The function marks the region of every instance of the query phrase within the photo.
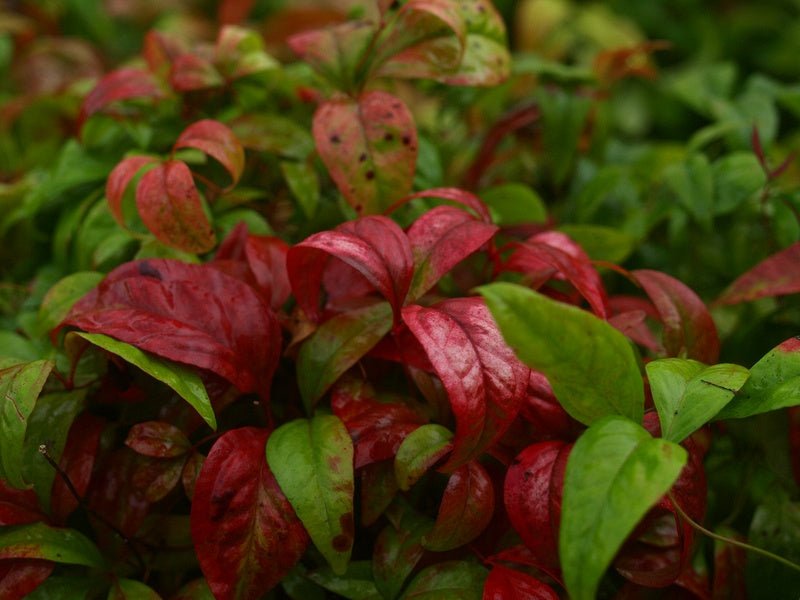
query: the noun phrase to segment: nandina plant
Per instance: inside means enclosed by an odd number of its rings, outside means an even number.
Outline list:
[[[503,19],[489,0],[370,2],[349,20],[287,36],[297,62],[273,59],[259,34],[233,23],[220,28],[213,43],[153,30],[144,35],[142,56],[104,75],[81,92],[67,86],[60,92],[70,124],[52,173],[20,173],[25,210],[3,219],[9,230],[27,215],[52,224],[52,255],[0,342],[0,598],[456,598],[517,599],[666,597],[735,598],[770,573],[773,598],[797,590],[797,506],[800,346],[791,333],[748,367],[728,361],[718,321],[730,323],[759,301],[777,302],[800,291],[797,241],[731,278],[710,304],[677,278],[642,263],[620,266],[634,250],[629,232],[583,222],[606,200],[601,191],[567,195],[550,211],[519,173],[527,146],[541,147],[542,186],[555,194],[590,166],[589,146],[604,144],[602,118],[618,83],[655,74],[648,57],[664,44],[644,44],[598,55],[593,74],[554,70],[560,87],[544,87],[520,106],[511,90],[527,81],[526,63],[513,75]],[[710,159],[694,149],[651,184],[681,200],[669,217],[688,229],[687,214],[700,229],[755,194],[762,205],[785,193],[777,182],[790,163],[771,168],[758,127],[748,130],[751,153]],[[748,427],[766,427],[776,415],[791,425],[759,434],[774,437],[793,478],[752,478],[747,497],[726,516],[726,466]],[[444,140],[438,150],[425,103],[442,101],[501,103],[466,160]],[[221,2],[218,16],[228,23],[244,20],[254,2]],[[712,181],[727,194],[724,208],[707,196]],[[452,150],[449,177],[431,168]],[[648,217],[654,238],[663,209]],[[37,107],[29,96],[17,116]]]

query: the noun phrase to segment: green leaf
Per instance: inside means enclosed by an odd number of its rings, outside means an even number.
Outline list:
[[[10,485],[17,488],[23,488],[28,485],[23,476],[23,467],[20,457],[23,452],[24,442],[30,416],[34,409],[38,397],[54,365],[52,361],[41,360],[27,363],[19,363],[14,359],[7,359],[0,362],[0,466],[5,477]]]
[[[403,440],[396,454],[394,464],[396,481],[401,490],[406,491],[433,465],[452,449],[452,443],[453,433],[445,427],[435,424],[427,424],[419,427],[412,432]]]
[[[304,162],[281,161],[280,165],[281,171],[286,182],[292,194],[297,201],[305,216],[310,219],[314,216],[319,202],[320,194],[320,186],[318,177],[314,168]]]
[[[392,326],[392,308],[388,302],[381,302],[376,304],[339,314],[331,318],[321,325],[308,340],[304,342],[298,355],[297,369],[298,383],[306,410],[310,413],[314,405],[338,378],[354,365],[386,335]]]
[[[569,457],[566,469],[559,543],[559,551],[566,587],[572,600],[590,600],[594,598],[600,580],[619,548],[648,510],[670,489],[687,460],[687,453],[683,448],[669,441],[652,437],[643,427],[623,417],[609,416],[591,426],[577,441]]]
[[[405,581],[425,553],[421,540],[432,528],[434,524],[433,520],[408,508],[401,516],[397,527],[393,524],[387,525],[379,534],[374,545],[372,563],[375,585],[384,597],[391,600],[397,596],[402,588]]]
[[[88,388],[84,388],[47,394],[40,397],[29,419],[25,440],[24,451],[21,457],[24,468],[24,478],[33,485],[42,510],[49,513],[52,487],[56,472],[40,453],[38,448],[42,444],[46,444],[50,454],[56,462],[60,461],[70,427],[76,416],[85,408]]]
[[[790,406],[800,405],[800,338],[790,338],[771,350],[750,369],[750,378],[731,402],[726,405],[716,416],[716,419],[742,418]]]
[[[135,580],[120,578],[113,583],[111,588],[108,593],[107,600],[161,600],[161,596],[144,583]]]
[[[671,165],[664,171],[663,180],[679,202],[689,214],[693,216],[697,222],[707,228],[711,226],[714,209],[714,183],[713,174],[708,160],[704,154],[697,153],[689,157],[682,163]]]
[[[721,214],[728,213],[735,210],[743,203],[763,188],[767,182],[766,174],[755,156],[751,153],[740,152],[725,156],[716,161],[713,165],[714,189],[715,193],[714,214]]]
[[[483,567],[477,564],[463,561],[448,561],[433,565],[421,571],[412,581],[401,598],[405,600],[482,600],[484,582],[488,573]]]
[[[40,353],[31,341],[14,332],[4,330],[0,332],[0,358],[11,358],[18,362],[30,362],[35,360],[40,357]]]
[[[547,219],[547,210],[539,194],[530,187],[521,183],[509,183],[491,187],[480,192],[480,197],[489,207],[494,222],[499,225],[514,225],[535,222],[544,223]]]
[[[381,600],[382,597],[376,588],[372,574],[372,566],[370,561],[357,561],[349,564],[345,573],[337,576],[328,566],[306,574],[309,579],[333,593],[350,600]]]
[[[650,383],[653,397],[659,415],[663,438],[678,443],[714,417],[734,396],[737,391],[746,383],[750,372],[744,367],[733,364],[720,364],[708,367],[697,361],[677,358],[668,358],[650,362],[645,366]]]
[[[191,405],[213,430],[217,430],[216,418],[206,390],[198,374],[193,370],[178,363],[145,352],[133,346],[102,334],[95,334],[79,332],[72,333],[109,352],[119,356],[151,376],[167,385]]]
[[[345,574],[352,549],[354,535],[353,500],[354,489],[353,444],[341,419],[331,415],[317,415],[310,419],[298,419],[282,425],[270,435],[266,448],[267,461],[281,488],[308,532],[312,540],[337,575]]]
[[[592,260],[599,260],[614,263],[621,263],[627,259],[637,246],[637,241],[635,237],[623,231],[609,227],[587,224],[566,224],[558,227],[558,230],[566,234],[583,248]]]
[[[551,179],[558,185],[563,184],[573,167],[577,153],[579,139],[582,133],[592,105],[589,99],[570,92],[559,90],[543,90],[536,95],[542,112],[543,139],[542,144],[548,149],[543,158],[549,169]]]
[[[570,415],[585,424],[589,424],[607,415],[623,415],[638,423],[643,416],[644,394],[643,383],[633,348],[628,340],[610,325],[584,310],[555,301],[524,287],[506,283],[496,283],[478,288],[483,296],[506,341],[526,365],[543,373],[548,379],[558,400]]]
[[[43,298],[38,315],[38,329],[41,334],[45,334],[57,326],[67,315],[75,302],[98,284],[105,276],[101,273],[90,271],[82,271],[67,276],[56,283]]]
[[[93,579],[85,577],[50,576],[45,582],[24,598],[27,600],[86,600],[99,597],[100,592],[107,588],[108,583],[101,578]]]
[[[5,527],[0,532],[0,559],[13,558],[27,558],[51,560],[58,563],[82,565],[92,567],[101,568],[105,566],[104,558],[94,543],[81,533],[72,529],[51,527],[41,522],[31,524]]]

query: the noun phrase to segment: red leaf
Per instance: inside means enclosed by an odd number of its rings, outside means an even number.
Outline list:
[[[340,191],[359,214],[378,214],[411,191],[417,156],[417,133],[412,114],[401,100],[383,91],[371,91],[363,94],[357,99],[340,99],[327,101],[318,108],[313,119],[313,135],[319,155]]]
[[[558,600],[559,596],[551,587],[525,573],[499,565],[495,565],[489,574],[484,585],[483,600]]]
[[[320,306],[321,284],[327,265],[324,254],[338,258],[364,276],[374,288],[388,300],[397,316],[404,300],[411,280],[412,264],[411,250],[407,239],[401,228],[388,218],[381,216],[371,216],[342,224],[333,231],[320,232],[311,236],[290,249],[287,256],[287,269],[293,291],[298,303],[310,318],[319,321],[321,317]]]
[[[216,238],[212,227],[204,211],[190,171],[187,165],[181,161],[169,161],[149,171],[142,177],[137,187],[136,202],[141,218],[149,230],[163,243],[191,253],[205,252],[213,248],[216,243]]]
[[[161,96],[161,92],[149,72],[140,69],[130,68],[124,68],[113,71],[102,78],[85,98],[82,104],[78,120],[79,127],[89,117],[100,111],[113,102],[135,98],[152,98]]]
[[[33,489],[18,489],[11,487],[0,477],[0,526],[20,525],[34,522],[44,520],[46,516],[38,509],[38,500],[36,494]]]
[[[487,527],[493,516],[495,505],[495,495],[490,476],[479,462],[473,460],[457,469],[451,474],[442,498],[434,527],[423,539],[423,545],[428,549],[438,552],[452,550],[472,541]]]
[[[161,78],[165,78],[171,67],[172,62],[179,56],[185,53],[185,49],[180,39],[156,30],[150,30],[145,34],[143,42],[142,55],[148,65],[149,70]]]
[[[602,280],[587,255],[580,246],[563,233],[552,231],[548,231],[533,236],[524,243],[520,243],[505,265],[505,269],[540,277],[545,281],[551,278],[551,274],[555,272],[556,278],[569,281],[575,288],[589,303],[594,313],[601,318],[608,318],[608,300]],[[545,275],[540,275],[543,270]]]
[[[519,454],[507,471],[504,489],[504,502],[512,525],[531,552],[539,568],[558,579],[560,575],[558,555],[558,541],[565,468],[572,445],[559,441],[548,441],[533,444]]]
[[[0,600],[19,600],[35,590],[49,577],[55,566],[53,562],[36,559],[9,559],[0,561]]]
[[[125,222],[122,204],[125,192],[130,182],[141,169],[145,166],[156,162],[152,157],[142,156],[133,156],[124,159],[114,167],[108,178],[106,185],[106,195],[111,213],[120,226],[125,227]]]
[[[433,287],[440,278],[468,256],[492,239],[498,228],[488,223],[477,220],[471,215],[463,210],[450,206],[438,206],[420,216],[408,229],[408,237],[414,258],[415,271],[409,294],[409,300],[414,300],[422,296]]]
[[[537,441],[542,441],[550,439],[575,440],[585,428],[581,423],[570,417],[557,400],[547,379],[542,373],[531,370],[529,377],[526,396],[520,411],[521,416],[532,425]]]
[[[453,453],[441,470],[448,472],[474,459],[499,439],[516,416],[524,399],[527,386],[529,369],[519,361],[503,339],[482,299],[471,297],[446,300],[429,309],[415,304],[405,307],[402,312],[403,320],[421,344],[439,378],[447,391],[451,406],[456,418],[456,432],[453,442]]]
[[[486,205],[474,194],[466,190],[458,188],[434,188],[415,193],[405,197],[389,208],[387,212],[390,212],[400,206],[407,203],[412,200],[423,198],[435,198],[447,200],[470,209],[482,220],[487,223],[492,223],[491,215]]]
[[[191,500],[193,499],[196,486],[197,479],[200,473],[205,460],[204,456],[197,452],[193,452],[186,461],[181,476],[182,483],[187,497]]]
[[[141,491],[145,500],[150,503],[154,503],[163,499],[175,489],[180,481],[184,465],[186,461],[186,457],[168,458],[155,458],[141,455],[132,474],[132,484]]]
[[[218,261],[235,261],[245,263],[252,280],[244,278],[259,290],[275,311],[279,310],[289,298],[291,291],[286,264],[286,257],[290,246],[280,238],[269,236],[248,235],[246,223],[240,222],[220,245],[214,260],[210,265],[215,266]]]
[[[663,344],[669,356],[684,356],[709,364],[717,363],[720,345],[716,327],[712,318],[705,305],[695,293],[683,283],[661,272],[650,270],[634,270],[632,274],[645,291],[655,306],[663,324]]]
[[[226,125],[214,120],[206,119],[197,122],[184,129],[173,146],[173,151],[182,148],[195,148],[216,159],[228,172],[232,179],[232,186],[237,183],[244,169],[245,155],[243,147],[232,131]]]
[[[210,60],[197,54],[182,54],[173,61],[169,76],[170,85],[177,91],[182,92],[198,90],[216,87],[224,84],[224,80]]]
[[[643,310],[633,310],[616,314],[608,318],[608,322],[632,341],[653,352],[657,353],[662,350],[651,330],[647,327],[646,323],[647,313]]]
[[[60,467],[68,476],[78,494],[82,496],[86,493],[90,483],[102,433],[106,424],[105,420],[89,413],[83,413],[76,418],[70,428],[65,446],[60,459]],[[65,523],[70,514],[77,508],[78,502],[61,477],[56,475],[51,490],[51,513],[56,523]]]
[[[761,298],[792,294],[800,292],[800,241],[792,245],[762,261],[734,281],[716,300],[715,304],[729,305],[752,301]]]
[[[372,463],[393,458],[403,439],[410,433],[426,421],[405,404],[394,402],[381,402],[375,399],[375,393],[371,386],[362,381],[344,377],[333,389],[331,399],[331,409],[344,423],[354,443],[354,467],[358,469]]]
[[[153,259],[127,263],[112,271],[98,287],[76,303],[63,325],[71,325],[89,332],[106,334],[162,357],[211,371],[233,383],[242,392],[255,392],[268,399],[270,385],[281,351],[281,332],[276,318],[264,301],[252,287],[207,265],[194,265],[166,259]]]
[[[308,535],[278,485],[266,462],[265,449],[268,431],[249,427],[228,431],[214,444],[198,478],[191,510],[191,530],[197,556],[202,570],[215,597],[219,600],[260,598],[286,575],[305,552],[309,540]]]
[[[134,425],[130,430],[124,443],[137,453],[150,457],[169,458],[181,456],[187,453],[192,445],[181,430],[171,424],[159,421],[149,421]]]

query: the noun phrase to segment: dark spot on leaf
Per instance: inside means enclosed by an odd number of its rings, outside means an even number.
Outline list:
[[[532,472],[528,471],[525,471],[523,474],[523,478],[526,482],[527,481],[533,476]]]
[[[138,267],[139,273],[143,276],[150,277],[154,278],[158,280],[162,280],[161,273],[148,262],[146,261],[140,263]]]
[[[408,146],[411,142],[411,136],[407,134],[402,137],[402,144]]]
[[[479,4],[477,7],[477,11],[481,13],[484,13],[486,9],[485,8],[483,5]]]
[[[358,158],[359,162],[362,162],[366,161],[367,156],[366,153],[361,153]]]
[[[388,142],[390,142],[394,140],[394,137],[392,133],[386,133],[384,136],[384,140]]]
[[[344,513],[340,518],[340,525],[342,529],[345,534],[349,534],[351,537],[354,530],[354,521],[352,513]]]
[[[375,175],[374,171],[372,170],[368,170],[365,175],[365,176],[367,180],[371,180],[374,179]]]
[[[343,552],[347,551],[350,547],[352,537],[344,534],[341,534],[333,538],[332,543],[332,547],[338,552]]]
[[[354,207],[354,208],[357,212],[361,212],[363,209],[363,205],[361,204],[356,204]]]
[[[338,144],[341,142],[341,138],[336,134],[332,134],[329,139],[331,143]]]
[[[236,489],[228,489],[223,492],[213,494],[210,500],[211,507],[210,518],[213,521],[219,521],[227,510],[232,500],[236,493]]]

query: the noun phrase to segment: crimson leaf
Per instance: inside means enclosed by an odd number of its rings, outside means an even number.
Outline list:
[[[308,535],[278,485],[265,459],[264,450],[268,434],[266,430],[248,427],[229,431],[217,440],[204,464],[197,482],[191,512],[191,530],[199,562],[213,593],[218,600],[239,599],[258,599],[285,576],[304,553],[308,543]]]
[[[244,168],[245,156],[243,147],[232,131],[226,125],[214,120],[206,119],[194,123],[182,131],[173,146],[173,150],[184,148],[195,148],[213,157],[222,164],[231,176],[233,186],[238,182]]]
[[[800,292],[800,241],[792,245],[762,261],[736,279],[716,300],[715,304],[735,304],[752,301],[759,298],[785,295]]]
[[[310,318],[319,320],[321,316],[320,309],[321,285],[324,273],[328,265],[324,259],[326,254],[341,260],[364,276],[369,283],[388,300],[395,314],[398,315],[408,289],[412,274],[412,259],[410,246],[404,232],[391,219],[381,216],[368,216],[353,222],[344,223],[332,231],[326,231],[315,234],[290,249],[287,256],[287,266],[289,278],[298,303]]]
[[[503,339],[483,301],[476,297],[446,300],[429,309],[415,304],[403,308],[403,320],[421,344],[439,378],[447,391],[451,406],[456,418],[456,432],[453,444],[453,452],[442,470],[451,471],[477,457],[503,434],[520,410],[527,388],[529,369],[519,361]]]
[[[243,392],[254,391],[268,398],[270,382],[280,354],[281,336],[277,320],[262,298],[252,287],[207,265],[194,265],[166,259],[153,259],[127,263],[113,270],[98,287],[76,303],[63,325],[71,325],[90,332],[105,334],[162,357],[211,371],[230,381]]]

